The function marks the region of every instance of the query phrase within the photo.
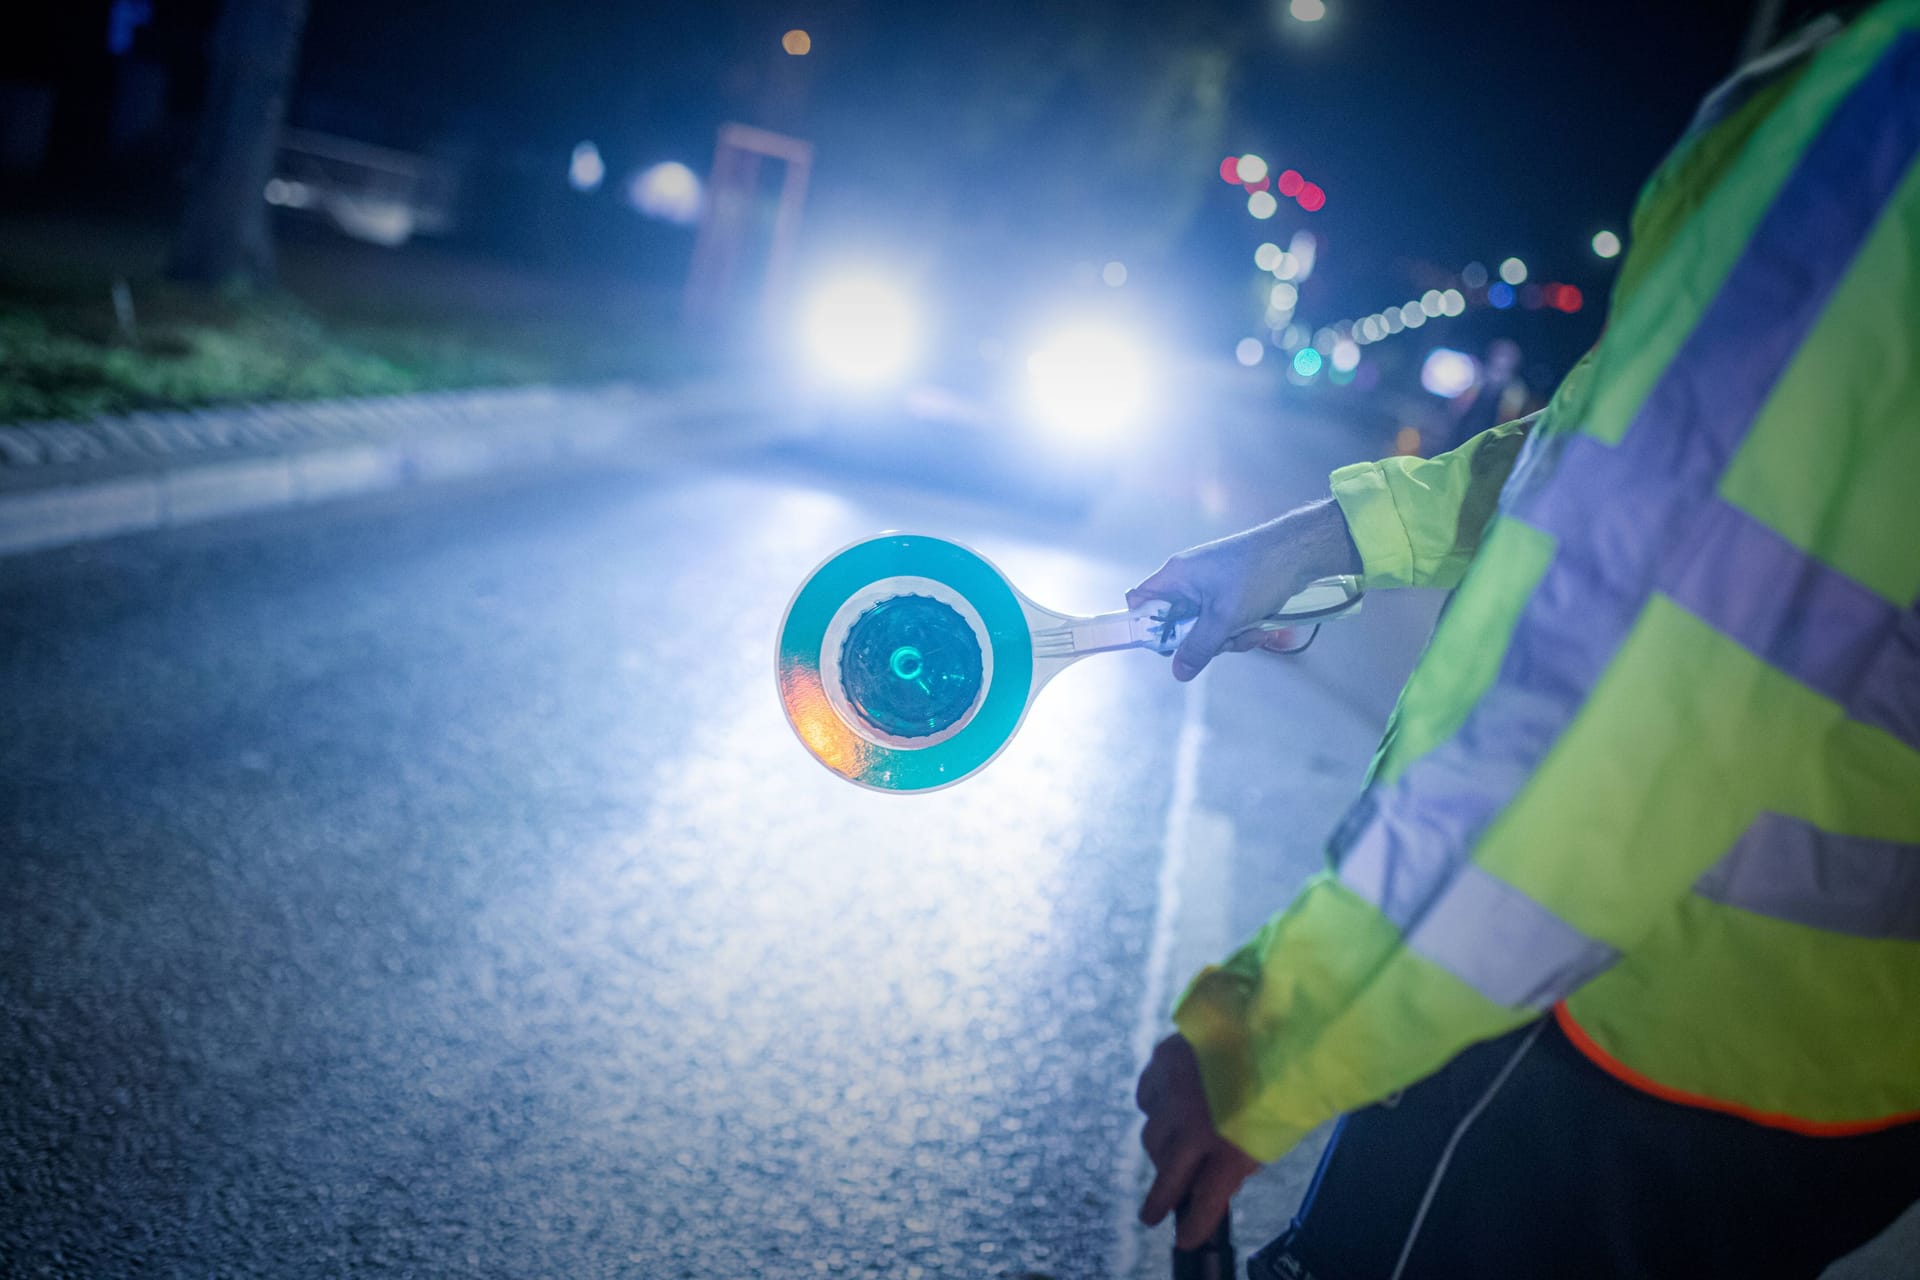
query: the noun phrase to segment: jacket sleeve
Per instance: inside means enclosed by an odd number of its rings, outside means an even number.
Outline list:
[[[1430,458],[1398,457],[1346,466],[1332,473],[1331,489],[1344,514],[1363,561],[1365,585],[1372,589],[1413,586],[1452,588],[1464,574],[1527,435],[1540,415],[1535,414],[1484,431],[1450,452]]]

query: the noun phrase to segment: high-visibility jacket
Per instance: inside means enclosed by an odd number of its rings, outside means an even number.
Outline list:
[[[1604,336],[1534,422],[1495,427],[1448,455],[1345,467],[1332,478],[1372,586],[1458,586],[1399,702],[1363,794],[1330,841],[1330,867],[1237,953],[1193,979],[1175,1017],[1196,1050],[1216,1127],[1255,1158],[1275,1159],[1316,1124],[1424,1078],[1464,1048],[1551,1011],[1596,1063],[1660,1095],[1814,1135],[1862,1132],[1920,1117],[1920,164],[1920,0],[1886,0],[1793,57],[1779,58],[1715,96],[1642,193]]]

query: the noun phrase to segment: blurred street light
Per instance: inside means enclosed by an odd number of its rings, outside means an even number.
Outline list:
[[[1042,424],[1063,433],[1084,437],[1106,436],[1133,426],[1146,412],[1151,389],[1147,346],[1126,333],[1099,323],[1064,328],[1047,339],[1028,359],[1028,406]]]
[[[1240,339],[1235,348],[1236,361],[1243,366],[1251,367],[1259,365],[1264,357],[1265,344],[1254,337]]]
[[[690,226],[699,219],[703,197],[703,186],[699,177],[686,165],[672,160],[652,165],[636,174],[630,183],[628,195],[632,205],[646,216]]]
[[[1270,191],[1257,191],[1248,198],[1248,211],[1255,219],[1264,220],[1273,217],[1277,210],[1277,200]]]
[[[855,274],[831,280],[813,296],[802,313],[802,337],[815,370],[834,382],[859,387],[878,387],[905,377],[919,352],[919,320],[916,307],[903,289],[878,274]]]
[[[1611,230],[1602,230],[1593,237],[1592,242],[1593,253],[1604,259],[1612,259],[1620,253],[1622,246],[1620,237]]]
[[[1471,355],[1444,347],[1436,347],[1429,354],[1423,364],[1420,377],[1422,387],[1433,395],[1449,399],[1459,396],[1472,387],[1478,377],[1478,366]]]
[[[1499,265],[1499,275],[1502,281],[1511,286],[1519,286],[1527,280],[1528,274],[1527,264],[1516,257],[1509,257]]]
[[[595,143],[591,141],[582,141],[573,149],[568,171],[569,183],[575,191],[590,192],[598,189],[605,177],[605,165]]]
[[[1236,176],[1241,184],[1258,184],[1267,178],[1269,172],[1267,162],[1257,155],[1248,154],[1239,157],[1236,166]]]
[[[1318,242],[1314,234],[1303,229],[1296,232],[1290,241],[1287,253],[1294,265],[1294,278],[1304,282],[1312,275],[1316,264]]]
[[[809,33],[800,29],[786,31],[780,42],[785,53],[794,56],[804,56],[811,51],[811,39]]]
[[[1319,21],[1326,16],[1327,9],[1324,0],[1291,0],[1289,14],[1298,21],[1311,23]]]

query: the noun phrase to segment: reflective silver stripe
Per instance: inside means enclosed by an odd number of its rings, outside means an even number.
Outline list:
[[[1901,608],[1839,570],[1796,547],[1780,533],[1720,499],[1704,503],[1696,518],[1691,553],[1663,564],[1657,583],[1675,602],[1770,665],[1849,710],[1856,706],[1864,683],[1882,651],[1898,643]],[[1907,740],[1920,750],[1920,735]]]
[[[1402,930],[1408,948],[1454,975],[1493,1002],[1508,1007],[1545,1008],[1615,963],[1620,956],[1611,946],[1584,935],[1534,899],[1471,862],[1456,863],[1432,852],[1439,846],[1430,841],[1394,841],[1386,824],[1372,823],[1361,834],[1339,866],[1339,880]]]
[[[1693,886],[1696,895],[1771,918],[1858,937],[1920,942],[1920,845],[1829,833],[1799,819],[1766,812],[1750,826],[1728,853]]]
[[[1920,750],[1920,601],[1901,614],[1892,631],[1860,679],[1846,707],[1851,718],[1884,730]]]

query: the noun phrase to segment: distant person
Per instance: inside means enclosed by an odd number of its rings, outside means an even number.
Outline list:
[[[1450,402],[1446,436],[1435,453],[1452,449],[1500,423],[1516,419],[1524,410],[1529,389],[1518,377],[1522,361],[1522,349],[1509,338],[1493,340],[1479,366],[1474,385]]]
[[[1371,591],[1416,584],[1457,590],[1400,699],[1362,794],[1330,841],[1330,867],[1239,951],[1194,978],[1138,1087],[1156,1179],[1141,1212],[1150,1224],[1185,1203],[1178,1241],[1204,1241],[1247,1175],[1345,1112],[1292,1229],[1252,1261],[1255,1276],[1324,1279],[1816,1276],[1920,1198],[1920,501],[1920,0],[1880,0],[1848,23],[1825,18],[1715,92],[1641,195],[1603,338],[1536,416],[1489,429],[1443,457],[1360,464],[1333,473],[1331,498],[1239,535],[1179,553],[1134,591],[1199,610],[1173,671],[1188,681],[1250,625],[1318,576],[1358,571]]]

